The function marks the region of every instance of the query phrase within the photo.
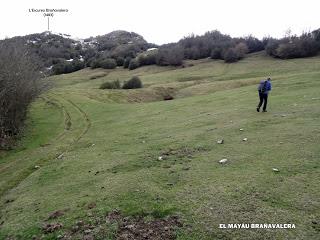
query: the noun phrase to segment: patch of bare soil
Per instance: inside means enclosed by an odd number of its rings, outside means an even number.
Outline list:
[[[51,213],[49,215],[47,219],[48,220],[50,220],[55,219],[64,215],[67,210],[68,212],[68,209],[64,209],[66,210],[58,210]]]
[[[74,239],[83,239],[87,240],[104,239],[131,240],[172,240],[176,239],[176,230],[179,228],[184,227],[177,216],[171,216],[161,219],[146,220],[146,219],[140,216],[131,217],[124,216],[119,210],[112,210],[107,216],[103,217],[92,216],[91,219],[85,221],[81,220],[77,221],[71,228],[66,230],[63,234],[59,235],[59,239],[69,240]],[[43,225],[43,233],[50,233],[62,228],[62,225],[57,223]]]
[[[42,231],[47,234],[50,233],[52,233],[62,228],[64,226],[60,223],[47,223],[42,226]]]
[[[202,151],[204,151],[204,149],[200,148],[194,148],[184,147],[180,147],[182,148],[174,149],[171,148],[162,152],[162,155],[165,156],[169,157],[170,156],[176,156],[178,158],[183,158],[187,157],[188,158],[192,158],[194,154],[198,153]]]
[[[133,239],[138,240],[143,240],[147,239],[160,240],[166,239],[167,240],[176,239],[176,229],[183,226],[182,224],[177,216],[171,216],[164,219],[155,219],[150,221],[146,221],[143,217],[137,217],[133,218],[123,217],[120,212],[114,211],[109,214],[107,218],[111,222],[116,222],[118,225],[118,229],[116,235],[116,239],[121,240],[129,240]]]

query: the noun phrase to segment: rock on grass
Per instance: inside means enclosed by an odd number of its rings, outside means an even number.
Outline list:
[[[227,163],[228,160],[226,159],[222,159],[218,162],[221,164],[223,164]]]

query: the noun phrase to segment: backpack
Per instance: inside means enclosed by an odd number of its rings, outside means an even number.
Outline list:
[[[267,89],[267,81],[264,81],[263,85],[260,91],[262,92],[260,93],[265,93]]]

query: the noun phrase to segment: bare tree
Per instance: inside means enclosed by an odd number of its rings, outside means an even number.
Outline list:
[[[42,81],[40,69],[39,65],[35,57],[31,55],[23,43],[19,41],[13,41],[5,40],[0,42],[0,148],[8,148],[15,136],[17,136],[21,128],[26,117],[28,107],[35,97],[39,95],[45,86],[44,81]]]

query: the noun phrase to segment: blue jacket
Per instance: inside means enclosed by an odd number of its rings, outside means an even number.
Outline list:
[[[270,90],[271,92],[272,87],[271,82],[267,80],[261,80],[259,85],[258,86],[258,91],[260,92],[262,89],[266,81],[265,91],[264,94],[268,94],[269,92]]]

